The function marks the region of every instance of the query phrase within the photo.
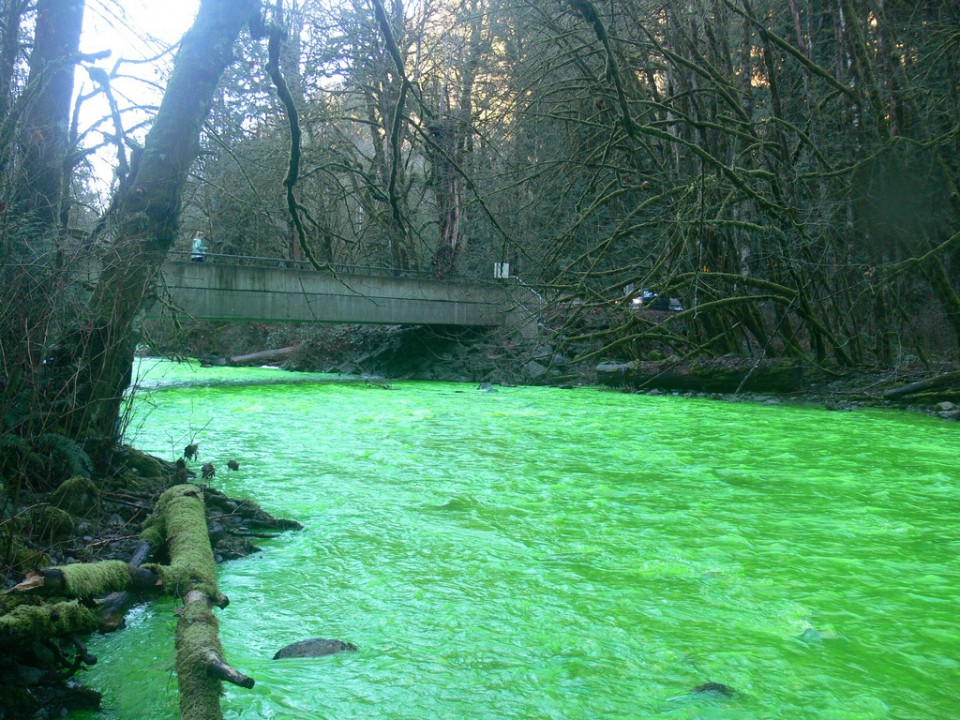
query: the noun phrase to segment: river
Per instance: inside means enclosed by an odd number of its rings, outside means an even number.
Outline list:
[[[298,376],[267,369],[229,369],[151,361],[135,403],[128,437],[135,446],[172,460],[191,439],[199,443],[200,460],[218,466],[213,485],[233,495],[252,497],[274,514],[299,520],[306,529],[261,542],[262,553],[220,566],[220,584],[232,604],[218,615],[228,660],[258,682],[251,691],[228,686],[223,705],[226,718],[387,719],[667,718],[920,719],[955,717],[960,709],[960,522],[960,425],[894,411],[837,413],[805,406],[753,404],[576,389],[509,387],[490,392],[463,384],[342,380],[328,376]],[[134,609],[125,631],[93,639],[90,650],[101,659],[83,680],[104,692],[104,715],[75,713],[71,718],[170,719],[178,717],[173,654],[174,603],[167,600]],[[353,641],[361,650],[317,659],[271,661],[275,650],[295,640],[318,636]],[[737,691],[732,697],[689,691],[706,682],[724,683]],[[227,459],[238,460],[240,471],[228,472]]]

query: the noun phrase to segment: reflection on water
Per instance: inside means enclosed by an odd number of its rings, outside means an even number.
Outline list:
[[[162,365],[168,381],[181,386],[137,396],[136,445],[169,458],[192,439],[200,443],[200,461],[219,466],[215,484],[230,493],[254,496],[270,511],[302,521],[306,530],[263,542],[264,553],[221,566],[220,583],[233,602],[220,616],[229,661],[258,681],[253,691],[228,688],[223,707],[230,718],[947,718],[960,708],[958,645],[960,465],[956,425],[897,413],[830,413],[814,409],[535,388],[504,388],[493,394],[454,384],[334,382],[260,386],[236,384],[277,372]],[[172,651],[173,605],[170,601],[142,608],[129,629],[93,643],[101,661],[86,678],[106,693],[107,718],[176,718]],[[317,659],[269,660],[277,649],[295,640],[319,636],[353,641],[361,650]],[[737,689],[734,694],[689,691],[709,681]],[[230,458],[240,461],[239,473],[225,470]]]

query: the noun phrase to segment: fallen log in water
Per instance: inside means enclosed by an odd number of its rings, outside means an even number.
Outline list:
[[[803,374],[800,366],[792,362],[735,358],[718,358],[681,362],[668,360],[602,364],[597,367],[597,376],[600,383],[610,386],[646,390],[654,389],[714,393],[756,392],[783,393],[799,391]]]
[[[298,349],[298,345],[289,347],[281,348],[228,357],[226,362],[230,365],[241,365],[251,363],[257,363],[268,360],[272,360],[293,354]]]
[[[223,680],[248,688],[253,687],[254,680],[233,669],[226,663],[218,635],[218,622],[211,609],[215,605],[224,609],[230,601],[217,589],[215,560],[209,540],[202,491],[196,485],[175,485],[161,496],[154,515],[142,534],[147,543],[162,537],[166,540],[170,561],[169,565],[154,565],[167,592],[172,592],[183,598],[184,604],[176,629],[176,661],[181,720],[218,720],[223,717],[219,705]]]
[[[0,645],[27,639],[74,635],[116,628],[135,591],[164,592],[184,599],[176,630],[176,663],[180,696],[180,716],[182,720],[221,720],[220,700],[223,680],[249,689],[255,682],[226,663],[218,635],[218,621],[211,611],[213,606],[226,607],[230,601],[217,588],[215,560],[209,539],[202,490],[195,485],[182,484],[171,487],[160,496],[153,514],[144,527],[141,544],[130,563],[111,561],[55,567],[30,573],[24,581],[10,590],[11,595],[38,594],[77,598],[51,605],[23,605],[0,617]],[[164,547],[169,557],[168,564],[150,563],[139,566],[150,550]],[[92,599],[105,595],[107,599],[93,604]]]
[[[954,387],[960,388],[960,371],[954,371],[923,380],[911,383],[885,391],[882,396],[884,399],[893,400],[926,392],[932,390],[937,390]]]
[[[86,634],[99,629],[100,619],[97,613],[76,600],[40,605],[20,605],[8,613],[0,616],[0,646],[9,644],[29,642],[59,636],[71,636],[77,634]]]

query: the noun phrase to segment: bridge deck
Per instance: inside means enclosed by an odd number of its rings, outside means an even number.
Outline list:
[[[509,303],[506,286],[498,284],[463,284],[416,277],[371,276],[210,262],[201,263],[174,261],[164,264],[162,272],[164,291],[170,303],[196,319],[228,321],[454,325],[469,326],[503,326],[507,321]],[[164,305],[157,301],[148,311],[148,316],[159,316]]]

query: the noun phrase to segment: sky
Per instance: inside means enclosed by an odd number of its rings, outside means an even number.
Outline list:
[[[142,60],[156,56],[177,42],[194,21],[200,0],[87,0],[80,51],[91,54],[110,49],[111,56],[94,64],[111,74],[118,60]],[[157,105],[161,99],[164,74],[173,56],[169,53],[158,63],[123,63],[117,77],[112,79],[111,86],[121,108],[136,104]],[[80,115],[81,131],[109,114],[109,106],[104,97],[100,96],[85,102]],[[116,161],[112,152],[105,152],[92,159],[95,176],[100,177],[101,192],[107,191]],[[75,77],[75,91],[77,95],[90,92],[94,86],[86,70],[79,67]],[[146,118],[143,114],[128,113],[122,118],[127,130]],[[98,132],[86,141],[86,146],[100,142],[103,138]],[[104,132],[113,132],[113,125],[109,123],[102,125]],[[144,132],[132,132],[134,137],[142,141]]]
[[[89,0],[86,9],[82,42],[84,51],[91,52],[110,47],[118,54],[138,56],[150,55],[158,43],[171,43],[179,39],[192,23],[199,6],[199,0]]]

